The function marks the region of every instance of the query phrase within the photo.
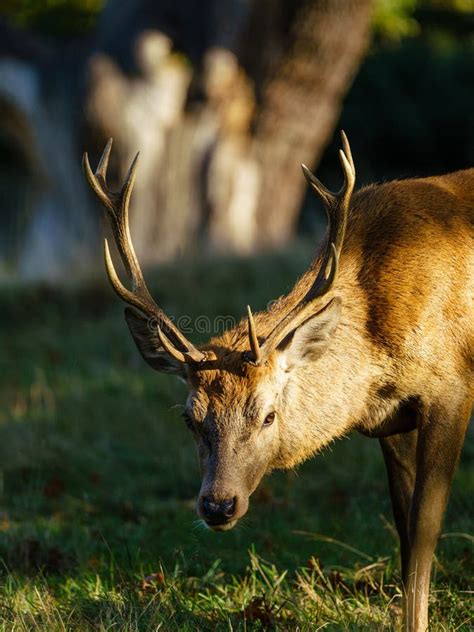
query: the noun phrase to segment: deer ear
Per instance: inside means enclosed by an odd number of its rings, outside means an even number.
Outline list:
[[[341,310],[341,299],[336,297],[321,311],[310,317],[289,334],[282,342],[278,348],[286,370],[290,370],[298,366],[315,360],[323,354],[329,344],[331,337],[339,322]]]
[[[133,308],[127,307],[124,311],[124,315],[131,334],[140,353],[146,362],[154,369],[160,372],[177,375],[186,380],[186,371],[185,366],[177,361],[164,351],[155,329],[149,326],[149,320],[139,312]]]

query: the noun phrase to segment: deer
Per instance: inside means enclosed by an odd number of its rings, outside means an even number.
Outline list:
[[[136,173],[138,153],[119,192],[108,189],[106,176],[113,140],[109,141],[94,173],[86,152],[82,164],[87,181],[108,214],[115,242],[132,288],[124,286],[115,269],[107,239],[104,244],[105,265],[110,284],[126,305],[124,318],[140,353],[153,370],[178,376],[186,382],[189,391],[183,417],[196,443],[202,477],[196,511],[206,526],[215,531],[231,530],[249,509],[249,498],[267,472],[293,468],[333,441],[354,431],[379,440],[387,472],[389,490],[400,547],[404,630],[422,632],[428,628],[428,605],[431,567],[456,465],[461,451],[474,400],[474,168],[446,175],[373,184],[355,191],[355,165],[347,137],[343,132],[339,158],[345,182],[337,193],[328,190],[304,164],[303,175],[324,206],[327,217],[327,234],[314,260],[289,293],[278,298],[269,309],[254,314],[250,307],[240,323],[196,348],[150,296],[132,242],[128,224],[129,204]]]

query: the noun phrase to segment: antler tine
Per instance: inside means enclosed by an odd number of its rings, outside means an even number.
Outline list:
[[[340,190],[337,195],[338,202],[337,213],[337,220],[335,223],[335,231],[334,240],[338,256],[340,254],[344,240],[350,203],[355,184],[355,167],[349,142],[345,132],[341,129],[341,136],[343,149],[339,150],[339,157],[344,176],[344,182]]]
[[[355,176],[355,167],[351,150],[347,135],[346,134],[344,130],[341,130],[341,139],[343,147],[343,151],[345,155],[348,160],[352,170]]]
[[[126,302],[134,306],[144,313],[153,313],[154,317],[159,317],[163,322],[167,320],[166,316],[153,300],[149,301],[137,292],[128,290],[121,282],[114,266],[110,252],[109,244],[107,239],[104,239],[104,258],[106,270],[109,280],[113,288],[119,297]]]
[[[315,314],[315,303],[330,291],[337,276],[340,255],[344,239],[351,197],[355,184],[355,168],[349,142],[345,133],[341,130],[342,149],[338,152],[344,176],[344,182],[340,190],[336,193],[329,191],[306,166],[302,165],[303,172],[308,182],[322,200],[327,214],[329,227],[326,243],[320,262],[318,273],[310,289],[294,308],[278,323],[260,347],[260,363],[264,362],[268,356],[284,339],[292,331],[308,318]]]
[[[93,172],[89,162],[88,153],[84,151],[82,163],[84,173],[90,186],[98,198],[106,208],[109,213],[114,211],[110,198],[105,192],[107,188],[105,183],[104,164],[106,169],[108,165],[108,160],[112,144],[112,139],[110,139],[107,144],[101,157],[99,162],[99,166],[95,174]],[[101,181],[99,184],[99,177]]]
[[[104,185],[106,182],[106,175],[108,167],[109,161],[110,156],[113,143],[113,139],[111,137],[107,142],[107,143],[104,149],[101,157],[98,164],[95,175],[102,178]]]
[[[171,342],[158,324],[157,327],[157,333],[164,350],[176,360],[182,363],[190,363],[197,364],[206,359],[213,359],[215,354],[210,353],[204,354],[194,347],[192,347],[186,351],[182,352],[177,349]]]
[[[248,330],[250,346],[254,361],[258,364],[260,360],[261,353],[257,335],[255,323],[251,309],[249,305],[247,305],[248,319]]]
[[[115,269],[107,240],[104,244],[104,255],[107,274],[113,288],[122,300],[135,307],[150,318],[157,321],[158,335],[164,349],[179,362],[201,362],[207,356],[192,345],[159,307],[153,299],[147,287],[132,243],[129,225],[128,212],[130,199],[134,184],[139,154],[137,153],[132,163],[120,192],[114,192],[109,189],[106,181],[107,171],[112,145],[112,138],[107,143],[95,173],[91,169],[87,153],[83,157],[83,167],[88,182],[98,198],[107,210],[116,244],[127,273],[131,280],[132,290],[128,290],[121,282]],[[177,348],[176,344],[180,346],[181,350]]]
[[[143,305],[139,298],[122,284],[115,269],[110,252],[108,241],[105,237],[104,242],[104,260],[107,274],[110,282],[113,288],[121,299],[128,303],[133,305],[143,311]]]
[[[302,163],[301,167],[304,175],[308,183],[310,184],[317,194],[322,200],[324,204],[326,209],[334,203],[336,198],[335,194],[328,190],[306,165]]]

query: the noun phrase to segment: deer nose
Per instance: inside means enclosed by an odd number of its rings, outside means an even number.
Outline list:
[[[217,524],[225,522],[234,516],[236,507],[236,501],[235,497],[231,499],[223,500],[217,500],[212,497],[204,497],[202,500],[202,508],[205,520],[212,524]]]

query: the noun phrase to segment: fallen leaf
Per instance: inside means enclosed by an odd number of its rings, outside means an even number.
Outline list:
[[[143,592],[155,592],[163,586],[165,582],[165,577],[163,571],[158,571],[160,572],[153,573],[149,575],[142,581],[142,585],[141,587]]]

